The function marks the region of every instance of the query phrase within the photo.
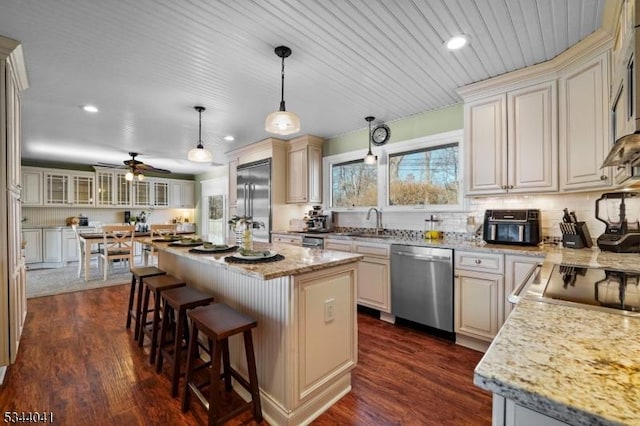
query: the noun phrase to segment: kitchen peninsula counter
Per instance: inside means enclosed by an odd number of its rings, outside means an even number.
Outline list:
[[[213,295],[216,301],[221,301],[257,320],[258,326],[253,332],[257,368],[263,414],[270,425],[296,425],[310,422],[351,390],[351,371],[357,363],[357,322],[356,297],[357,265],[362,256],[357,254],[335,252],[284,245],[256,245],[256,249],[272,250],[284,256],[284,260],[274,262],[251,264],[227,263],[224,259],[234,253],[209,254],[192,253],[188,247],[170,247],[168,243],[154,242],[149,238],[140,241],[155,245],[159,255],[159,267],[171,274],[185,280],[187,284]],[[235,335],[230,340],[231,364],[247,377],[242,339]],[[247,400],[248,395],[242,386],[234,386],[235,390]]]
[[[532,300],[523,296],[515,307],[475,370],[474,384],[494,393],[494,424],[540,424],[540,413],[546,416],[544,424],[556,424],[554,418],[573,425],[640,425],[640,322],[640,318],[602,311]],[[540,282],[545,283],[555,265],[609,268],[640,272],[640,256],[636,254],[624,254],[605,252],[593,248],[580,250],[562,249],[549,250],[540,272]],[[521,415],[529,416],[529,422],[523,421]]]

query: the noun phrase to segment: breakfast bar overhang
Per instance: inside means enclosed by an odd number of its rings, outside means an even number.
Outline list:
[[[268,246],[284,256],[284,261],[250,264],[230,264],[223,259],[230,253],[194,253],[184,247],[169,247],[167,243],[152,242],[150,238],[146,243],[152,244],[159,250],[159,267],[169,273],[186,281],[188,285],[212,294],[215,298],[256,319],[258,324],[253,335],[263,414],[269,423],[275,425],[296,425],[309,423],[351,390],[351,370],[357,365],[357,316],[356,299],[357,265],[362,255],[282,245]],[[242,338],[230,338],[231,364],[244,376],[248,378]],[[245,399],[250,399],[241,386],[234,386],[234,390]]]

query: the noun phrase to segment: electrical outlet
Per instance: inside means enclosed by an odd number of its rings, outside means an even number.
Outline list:
[[[335,300],[336,299],[333,298],[325,300],[324,313],[324,319],[325,323],[327,323],[333,321],[334,319]]]

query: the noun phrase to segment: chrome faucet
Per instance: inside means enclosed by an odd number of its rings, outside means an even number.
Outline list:
[[[366,220],[370,220],[370,215],[372,211],[376,211],[376,222],[375,235],[378,235],[379,231],[382,230],[382,213],[376,208],[370,208],[367,213]]]

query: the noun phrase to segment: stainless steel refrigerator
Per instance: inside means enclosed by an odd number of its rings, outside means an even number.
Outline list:
[[[238,166],[237,171],[237,214],[240,216],[248,216],[253,218],[254,222],[261,222],[265,227],[254,228],[253,233],[254,241],[266,242],[270,242],[271,228],[271,159],[268,159]]]

